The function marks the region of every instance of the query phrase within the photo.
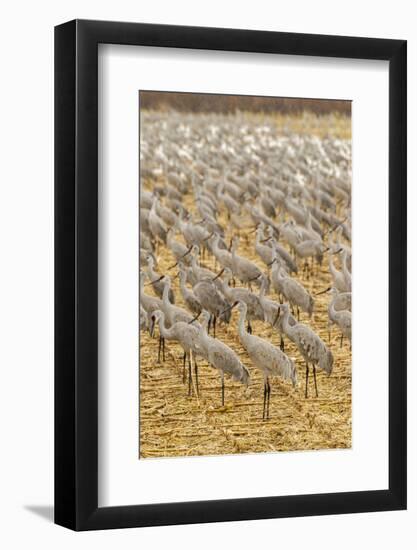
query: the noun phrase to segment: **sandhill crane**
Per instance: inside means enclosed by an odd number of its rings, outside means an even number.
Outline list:
[[[170,302],[169,297],[169,292],[171,288],[171,279],[168,275],[163,275],[160,279],[164,281],[164,287],[162,299],[162,307],[160,308],[165,314],[169,328],[171,325],[180,321],[187,323],[193,319],[193,316],[188,312],[182,308],[174,305]]]
[[[293,272],[294,273],[298,273],[298,269],[296,261],[292,258],[288,251],[272,236],[270,231],[269,236],[265,241],[273,250],[279,257],[285,265],[286,269],[289,273]],[[271,261],[275,258],[272,254]]]
[[[178,221],[178,218],[176,214],[170,209],[166,207],[159,202],[157,202],[156,207],[156,209],[157,213],[164,223],[167,228],[170,228],[176,225]]]
[[[284,352],[285,346],[283,336],[284,332],[282,326],[282,316],[279,315],[279,311],[280,303],[266,297],[270,286],[269,281],[267,277],[262,277],[259,295],[259,300],[264,312],[265,320],[273,328],[277,330],[280,335],[280,349]],[[290,324],[292,325],[296,324],[296,321],[292,315],[290,315],[289,320]]]
[[[181,266],[179,270],[180,289],[183,299],[187,307],[193,314],[197,315],[201,313],[202,308],[200,303],[193,291],[186,287],[186,283],[187,275],[184,269]]]
[[[290,313],[288,304],[282,304],[280,307],[280,314],[283,313],[282,326],[287,336],[294,342],[305,361],[306,365],[306,374],[305,397],[308,398],[308,388],[309,364],[313,364],[313,371],[316,396],[318,398],[318,393],[316,375],[316,366],[325,371],[329,376],[333,368],[333,356],[331,352],[317,334],[310,328],[304,324],[298,323],[292,326],[289,322]]]
[[[297,315],[299,321],[299,309],[307,313],[311,318],[314,307],[314,301],[312,297],[301,283],[285,274],[283,269],[279,267],[277,276],[278,278],[279,286],[284,297],[291,305],[297,307]]]
[[[189,249],[185,245],[174,238],[174,229],[170,228],[167,233],[167,246],[171,251],[177,262],[181,259],[185,264],[189,265],[191,261],[191,257],[187,254]]]
[[[154,296],[151,296],[145,293],[144,288],[145,274],[141,271],[140,278],[140,305],[145,311],[147,315],[148,321],[148,325],[151,335],[153,331],[153,324],[151,321],[151,316],[154,311],[158,309],[161,309],[162,305],[162,300]]]
[[[155,292],[159,298],[162,298],[163,291],[164,287],[164,283],[161,279],[161,274],[154,270],[155,265],[155,261],[153,257],[149,256],[147,260],[147,266],[144,266],[143,268],[147,275],[150,281]],[[171,303],[175,303],[175,297],[174,293],[171,288],[169,294],[169,299]]]
[[[163,221],[158,215],[156,211],[157,200],[156,196],[153,200],[151,209],[149,213],[148,221],[150,230],[155,240],[160,241],[166,243],[167,227]]]
[[[274,253],[273,249],[269,246],[263,243],[267,241],[264,238],[263,227],[261,225],[257,227],[256,231],[255,250],[258,255],[261,259],[267,266],[271,265],[274,258]]]
[[[330,320],[338,325],[341,331],[340,345],[342,348],[343,342],[343,337],[348,338],[351,342],[351,312],[347,310],[341,310],[337,311],[334,306],[333,302],[330,302],[329,307],[329,316]]]
[[[218,291],[215,286],[212,280],[204,280],[197,283],[193,288],[193,292],[201,307],[201,309],[207,310],[211,315],[211,319],[209,322],[208,331],[212,320],[213,330],[213,336],[216,337],[216,323],[217,319],[228,324],[230,320],[230,312],[224,313],[222,312],[227,308],[228,303]]]
[[[208,335],[207,330],[210,314],[204,310],[201,317],[201,324],[199,328],[200,343],[206,354],[207,360],[213,367],[219,371],[221,378],[222,407],[224,406],[225,398],[224,374],[231,376],[234,380],[242,383],[248,385],[250,378],[247,368],[243,365],[238,356],[231,348],[218,339],[213,338]]]
[[[220,235],[216,233],[211,238],[209,241],[211,248],[211,250],[217,261],[218,261],[222,268],[228,267],[228,268],[232,269],[232,257],[231,253],[227,250],[219,247]]]
[[[337,289],[332,287],[329,287],[324,290],[316,293],[316,296],[327,292],[331,292],[332,296],[331,301],[335,310],[340,311],[346,310],[350,312],[352,308],[351,296],[351,292],[346,292],[340,293]],[[331,325],[334,321],[330,317],[330,309],[329,312],[328,328],[329,334],[329,342],[331,335]]]
[[[304,272],[308,267],[308,259],[311,258],[312,260],[312,268],[314,263],[314,258],[317,262],[317,264],[321,265],[323,260],[323,255],[327,248],[321,240],[312,239],[306,240],[296,244],[294,249],[297,256],[301,259],[305,259],[304,266]]]
[[[156,310],[152,315],[154,322],[158,323],[161,336],[165,340],[170,340],[178,342],[183,349],[183,382],[185,382],[185,369],[186,359],[188,358],[189,375],[188,394],[191,395],[192,377],[192,356],[194,353],[194,369],[196,381],[196,393],[198,397],[198,367],[195,358],[197,356],[207,357],[202,346],[201,347],[198,327],[179,321],[173,324],[168,328],[165,324],[165,313],[160,310]]]
[[[239,240],[236,236],[232,240],[232,246],[231,250],[232,256],[232,268],[233,274],[240,280],[244,283],[246,283],[250,286],[251,281],[256,280],[262,273],[258,266],[251,261],[246,258],[242,256],[237,255],[236,250],[239,244]]]
[[[249,356],[254,366],[263,373],[264,385],[263,420],[269,419],[269,409],[271,388],[269,378],[275,376],[279,376],[286,380],[291,380],[294,387],[297,382],[296,368],[292,360],[278,348],[269,342],[257,336],[252,335],[247,332],[245,328],[245,324],[247,312],[247,307],[244,302],[238,301],[232,307],[236,305],[240,314],[238,326],[239,339]]]
[[[351,275],[347,268],[347,251],[340,249],[336,253],[329,255],[329,266],[330,272],[332,276],[333,282],[334,287],[341,292],[351,292]],[[342,268],[340,272],[335,268],[332,257],[334,254],[338,254],[338,253],[342,252]]]
[[[230,304],[231,304],[237,301],[242,301],[246,303],[248,310],[247,319],[248,317],[248,329],[250,333],[252,332],[251,321],[259,320],[264,321],[264,312],[260,302],[259,297],[249,290],[245,288],[231,288],[229,284],[232,277],[232,273],[230,269],[226,268],[224,270],[224,281],[219,278],[221,271],[216,277],[218,279],[222,293]]]

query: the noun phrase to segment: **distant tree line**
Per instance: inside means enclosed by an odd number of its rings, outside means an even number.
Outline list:
[[[200,112],[233,113],[240,111],[265,112],[276,112],[284,114],[296,114],[305,111],[309,111],[319,115],[336,112],[349,116],[351,115],[351,101],[345,100],[291,98],[212,94],[141,91],[140,96],[140,104],[143,109],[166,111],[173,110],[184,112]]]

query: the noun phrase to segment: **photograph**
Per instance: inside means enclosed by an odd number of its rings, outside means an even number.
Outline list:
[[[352,396],[351,289],[352,256],[351,247],[351,191],[352,169],[351,134],[351,101],[343,100],[265,97],[150,91],[139,91],[140,142],[140,258],[139,459],[151,458],[350,448],[352,436],[351,415]]]

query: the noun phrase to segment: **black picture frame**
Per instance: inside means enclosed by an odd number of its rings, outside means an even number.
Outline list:
[[[302,516],[406,509],[406,129],[406,41],[212,28],[204,28],[96,21],[76,20],[55,27],[55,523],[76,530],[85,530]],[[98,507],[98,313],[98,43],[167,47],[381,60],[389,61],[389,489],[328,494],[317,494],[113,507]]]

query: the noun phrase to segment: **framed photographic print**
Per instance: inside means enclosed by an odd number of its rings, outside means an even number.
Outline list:
[[[55,28],[55,522],[75,530],[84,530],[406,509],[406,41],[394,40],[76,20]]]

